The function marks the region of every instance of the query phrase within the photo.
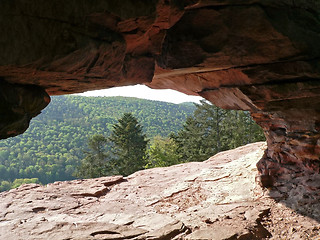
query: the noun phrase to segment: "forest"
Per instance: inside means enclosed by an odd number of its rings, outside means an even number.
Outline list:
[[[6,181],[1,184],[7,186],[1,189],[7,189],[10,183],[14,182],[15,179],[36,178],[43,184],[60,180],[67,180],[76,179],[72,175],[76,167],[84,155],[89,137],[95,134],[109,135],[113,125],[121,115],[127,112],[131,112],[139,121],[144,127],[145,132],[148,138],[152,138],[157,135],[166,136],[172,132],[177,132],[182,126],[187,117],[193,113],[195,107],[192,103],[176,104],[134,98],[118,97],[86,97],[70,95],[71,96],[58,96],[52,97],[52,101],[46,109],[42,113],[32,120],[29,129],[23,134],[15,137],[0,141],[0,181]]]
[[[199,104],[187,103],[177,104],[133,98],[119,97],[86,97],[70,95],[53,97],[51,103],[40,115],[33,119],[28,130],[23,134],[19,136],[0,141],[0,192],[27,183],[37,183],[46,184],[51,182],[88,177],[79,175],[79,167],[90,151],[89,141],[94,136],[103,136],[108,138],[121,117],[126,113],[130,113],[140,126],[146,139],[146,156],[140,169],[145,168],[166,166],[183,162],[204,160],[218,152],[256,141],[264,140],[263,132],[252,120],[249,114],[245,112],[229,111],[220,109],[204,101]],[[112,146],[107,144],[105,148],[106,154],[110,151]]]

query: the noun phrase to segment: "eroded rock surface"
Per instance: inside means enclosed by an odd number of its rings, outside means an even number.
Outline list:
[[[29,123],[31,119],[41,113],[41,110],[47,106],[50,102],[50,98],[48,94],[40,87],[33,85],[26,85],[10,84],[0,78],[0,139],[18,135],[22,133],[29,127]]]
[[[216,240],[229,239],[308,239],[313,239],[320,234],[320,225],[319,204],[315,197],[319,192],[320,187],[317,181],[298,181],[296,187],[289,183],[270,190],[264,190],[254,181],[257,173],[256,161],[261,158],[266,147],[265,143],[256,143],[233,150],[221,153],[204,162],[182,164],[166,168],[158,168],[140,171],[125,178],[118,176],[54,183],[43,186],[33,184],[25,185],[13,190],[0,194],[0,238],[9,240],[30,239],[140,239],[212,239]],[[309,199],[302,197],[303,193],[298,190],[300,182],[310,186],[313,190],[309,192]],[[301,210],[301,206],[305,207],[306,212],[298,212],[292,209],[294,204]]]
[[[152,0],[148,1],[86,0],[80,2],[76,0],[64,1],[60,0],[42,1],[13,0],[0,2],[0,74],[0,78],[9,83],[40,86],[51,95],[64,94],[111,87],[142,83],[154,88],[169,88],[204,97],[222,108],[248,110],[266,132],[268,148],[264,157],[257,166],[262,175],[270,176],[276,181],[283,179],[311,174],[318,174],[320,169],[319,151],[320,127],[319,100],[320,88],[319,79],[320,33],[320,5],[319,1],[257,0],[236,1],[232,0]],[[13,134],[1,134],[1,138],[9,137]],[[9,131],[21,132],[21,127],[17,126],[15,130]],[[7,116],[13,114],[8,110]]]

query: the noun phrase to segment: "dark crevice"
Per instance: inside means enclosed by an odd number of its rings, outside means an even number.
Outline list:
[[[287,80],[279,81],[270,81],[262,83],[247,84],[245,85],[238,84],[222,85],[218,86],[220,87],[212,88],[206,88],[201,91],[197,92],[199,94],[208,91],[218,90],[224,88],[240,88],[240,90],[244,90],[251,87],[266,86],[274,86],[279,85],[294,84],[303,82],[306,83],[314,83],[314,84],[319,86],[318,88],[320,88],[320,84],[319,85],[320,79],[320,78],[299,77],[298,77],[297,78],[285,79]],[[311,89],[315,89],[314,85]]]
[[[94,197],[99,198],[105,195],[107,195],[105,194],[111,190],[107,187],[103,189],[94,193],[87,193],[73,194],[70,196],[77,197]]]
[[[36,213],[45,211],[47,209],[44,207],[35,207],[37,208],[33,208],[32,211]]]
[[[118,33],[106,27],[98,25],[96,27],[97,31],[96,32],[94,35],[91,31],[90,33],[90,27],[86,30],[89,30],[88,32],[84,32],[82,28],[78,25],[65,20],[57,19],[48,17],[36,16],[25,14],[16,15],[12,14],[13,15],[6,15],[8,16],[21,17],[34,18],[34,19],[50,21],[58,23],[67,25],[74,33],[91,38],[93,40],[103,43],[107,42],[110,43],[114,41],[124,41],[120,33]],[[96,36],[95,34],[99,33],[103,35]],[[88,22],[92,25],[94,23]]]
[[[181,228],[179,229],[174,229],[173,231],[169,232],[166,234],[156,239],[159,240],[170,240],[177,236],[181,234],[185,234],[186,235],[191,233],[191,229],[186,226],[187,225],[182,224]]]
[[[225,9],[231,7],[241,7],[245,6],[246,7],[251,6],[255,6],[264,7],[263,4],[257,2],[252,0],[250,2],[250,0],[246,2],[244,1],[241,2],[243,3],[211,3],[211,4],[209,3],[201,5],[200,5],[197,3],[193,5],[189,6],[186,7],[185,10],[189,10],[204,9],[202,8],[209,9],[220,10]]]
[[[92,61],[90,63],[86,70],[86,74],[87,72],[88,74],[93,67],[99,58],[100,57],[100,53],[98,52],[94,57]]]
[[[272,235],[261,223],[264,217],[265,219],[270,213],[270,208],[265,210],[264,210],[259,214],[259,218],[256,221],[256,225],[251,228],[248,229],[249,231],[245,233],[241,234],[236,234],[226,239],[227,240],[255,240],[268,239],[273,236]]]
[[[104,186],[109,187],[114,185],[117,184],[124,182],[128,182],[128,180],[123,178],[124,177],[120,177],[120,178],[113,181],[110,181],[103,183]]]
[[[23,17],[34,18],[36,19],[49,21],[58,22],[62,24],[64,24],[72,26],[77,26],[75,25],[70,23],[69,21],[58,19],[48,17],[36,16],[25,14],[21,13],[23,14],[8,14],[5,16],[11,17],[9,16],[18,17]]]
[[[230,67],[220,68],[217,70],[208,70],[204,69],[203,71],[192,72],[185,74],[187,73],[183,73],[180,75],[185,75],[192,74],[196,75],[204,73],[208,73],[221,72],[235,69],[236,70],[241,69],[239,70],[244,70],[257,67],[261,67],[273,65],[278,64],[286,63],[305,62],[310,62],[315,61],[315,62],[320,60],[320,57],[313,58],[297,57],[293,59],[285,59],[271,62],[267,63],[263,63],[251,64],[235,66]],[[201,68],[203,66],[199,65],[194,66],[197,67]],[[224,86],[228,87],[233,85],[222,85],[222,87]],[[240,86],[244,86],[242,85],[235,85],[235,87]],[[203,76],[199,75],[200,78],[203,78]],[[290,79],[287,81],[288,80],[283,80],[288,82],[290,81]],[[218,88],[214,88],[210,90],[213,90]],[[264,83],[259,84],[262,85],[264,85]],[[251,86],[247,84],[246,84],[246,86]],[[252,84],[255,85],[260,85],[258,84]]]
[[[285,4],[280,5],[279,2],[277,5],[277,1],[274,1],[274,3],[268,3],[264,4],[260,2],[258,2],[254,0],[249,1],[245,2],[246,1],[242,1],[242,3],[221,3],[217,3],[198,5],[197,3],[193,5],[185,7],[185,10],[207,9],[209,9],[220,10],[232,7],[242,7],[255,6],[259,7],[263,9],[267,7],[277,9],[281,8],[279,9],[285,8],[302,10],[306,11],[315,16],[318,17],[319,13],[314,9],[307,7],[297,6],[293,1],[293,5]]]
[[[313,58],[306,58],[300,57],[302,58],[288,59],[284,59],[276,61],[275,61],[268,63],[261,63],[253,64],[243,65],[232,67],[225,68],[214,71],[207,71],[210,72],[216,72],[235,69],[242,69],[258,67],[263,66],[267,66],[277,64],[287,63],[302,62],[302,61],[305,62],[319,61],[320,59],[319,57]]]
[[[260,223],[264,220],[263,219],[268,217],[269,215],[270,217],[270,208],[264,210],[259,214],[259,218],[255,221],[257,222],[257,226],[252,232],[253,235],[258,239],[268,238],[272,237],[272,234]]]
[[[108,234],[112,234],[110,235],[117,234],[121,234],[118,232],[106,230],[104,230],[100,231],[94,232],[89,235],[94,236],[95,236],[99,234],[99,235]]]
[[[143,234],[144,233],[140,233],[127,236],[122,236],[124,235],[118,232],[107,230],[102,230],[100,231],[94,232],[90,234],[92,237],[96,237],[98,235],[116,235],[112,237],[113,240],[132,239],[135,238]],[[117,235],[121,235],[119,236],[115,236]],[[103,237],[102,239],[104,239]],[[109,237],[108,239],[110,239]]]
[[[118,184],[122,182],[126,182],[128,180],[124,179],[121,175],[121,177],[112,181],[113,180],[110,180],[106,182],[102,182],[102,184],[106,187],[99,191],[92,193],[85,193],[73,194],[70,196],[77,197],[94,197],[99,198],[105,195],[110,191],[110,187],[116,184]]]

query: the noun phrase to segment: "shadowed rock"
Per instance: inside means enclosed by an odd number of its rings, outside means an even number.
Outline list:
[[[147,1],[85,0],[80,2],[76,0],[64,1],[60,0],[42,1],[11,0],[0,2],[0,78],[12,84],[40,86],[50,95],[65,94],[112,87],[142,83],[154,88],[171,88],[190,94],[202,96],[221,108],[249,110],[256,122],[265,130],[268,148],[257,166],[261,175],[271,176],[275,181],[319,173],[320,169],[320,129],[320,86],[319,82],[320,76],[320,33],[320,5],[318,1],[257,0],[234,1],[230,0],[198,0],[194,1],[158,0]],[[5,138],[21,132],[27,128],[26,120],[20,115],[18,122],[23,122],[16,125],[1,119],[1,138]],[[16,118],[13,110],[4,110],[7,118]],[[2,104],[7,105],[6,99]],[[35,107],[34,112],[40,111]]]
[[[41,113],[41,110],[47,106],[50,102],[50,98],[48,94],[40,87],[32,85],[24,85],[10,84],[6,82],[0,78],[0,139],[15,136],[22,133],[29,127],[29,123],[31,119]]]

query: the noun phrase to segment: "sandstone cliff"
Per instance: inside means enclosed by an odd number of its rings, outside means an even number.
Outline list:
[[[255,164],[262,156],[266,147],[265,143],[255,143],[233,150],[220,153],[204,162],[187,163],[169,167],[139,171],[125,178],[121,176],[53,183],[46,186],[34,185],[26,185],[0,194],[0,238],[9,240],[64,239],[74,240],[87,239],[210,239],[218,240],[227,239],[231,240],[240,239],[318,239],[320,231],[319,175],[314,175],[292,182],[276,186],[273,190],[262,189],[255,181],[257,170]]]
[[[320,169],[320,132],[319,96],[320,18],[320,1],[284,0],[149,0],[107,0],[71,0],[67,1],[57,0],[12,0],[0,1],[0,138],[5,138],[22,133],[27,127],[31,118],[49,103],[48,95],[64,94],[111,87],[142,83],[154,88],[172,88],[189,94],[200,95],[219,106],[224,108],[249,110],[256,121],[265,131],[267,139],[268,149],[258,165],[261,175],[270,176],[277,182],[289,178],[318,173]]]

